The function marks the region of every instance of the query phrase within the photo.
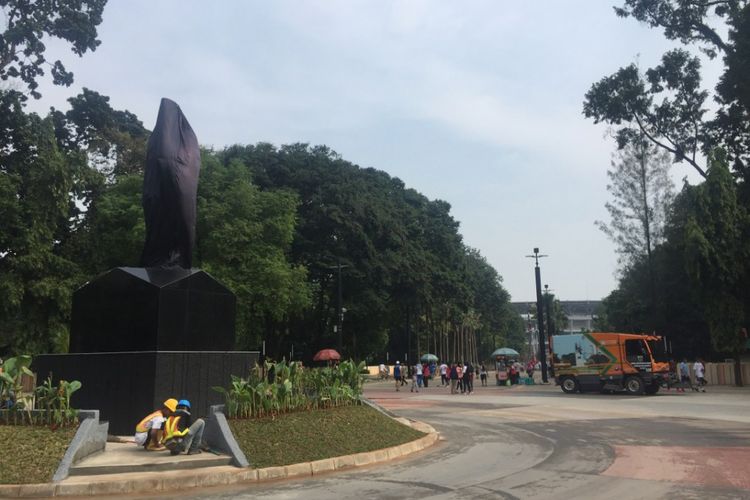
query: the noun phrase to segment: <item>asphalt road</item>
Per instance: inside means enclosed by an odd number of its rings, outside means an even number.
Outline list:
[[[442,441],[428,450],[393,463],[319,477],[273,483],[180,493],[179,498],[360,499],[455,499],[636,498],[699,499],[750,498],[750,389],[709,388],[707,393],[663,393],[640,397],[595,394],[565,395],[555,386],[505,387],[478,388],[474,395],[450,395],[445,388],[432,387],[417,394],[395,391],[389,383],[367,383],[365,395],[399,415],[428,422],[441,433]]]

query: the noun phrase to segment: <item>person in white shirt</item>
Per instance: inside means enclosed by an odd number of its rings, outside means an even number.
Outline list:
[[[441,379],[441,387],[449,385],[448,384],[447,371],[448,367],[446,363],[443,362],[439,367],[440,371]]]
[[[693,366],[693,369],[695,374],[697,385],[694,390],[698,391],[705,392],[705,385],[707,385],[707,381],[704,377],[705,373],[705,367],[701,359],[697,359]]]
[[[421,378],[422,374],[422,368],[420,363],[415,364],[417,365],[412,366],[412,384],[409,392],[419,392],[419,388],[420,386],[419,382]]]
[[[161,443],[163,433],[162,428],[167,418],[175,412],[178,402],[175,398],[171,398],[164,401],[162,408],[151,413],[142,419],[136,426],[134,441],[136,445],[144,447],[148,451],[159,451],[167,449]]]

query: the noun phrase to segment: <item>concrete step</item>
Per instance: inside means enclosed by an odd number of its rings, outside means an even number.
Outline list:
[[[132,443],[117,443],[107,442],[105,451],[88,457],[73,466],[70,470],[70,476],[89,476],[111,474],[133,473],[156,472],[226,466],[231,465],[231,457],[224,455],[216,455],[207,451],[196,455],[187,455],[183,454],[172,456],[168,451],[150,452]]]

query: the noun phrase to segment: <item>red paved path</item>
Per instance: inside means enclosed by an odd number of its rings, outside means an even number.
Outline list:
[[[615,445],[616,459],[602,475],[639,479],[668,481],[716,486],[731,486],[750,490],[750,447],[720,447],[638,446],[627,446]]]

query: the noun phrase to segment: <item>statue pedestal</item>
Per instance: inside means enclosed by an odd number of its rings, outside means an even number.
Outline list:
[[[69,354],[40,355],[35,358],[33,368],[40,383],[50,375],[55,380],[81,380],[82,388],[73,395],[73,407],[99,409],[101,418],[110,422],[110,434],[131,435],[138,421],[169,397],[191,400],[194,417],[207,415],[209,406],[223,403],[223,397],[210,388],[214,386],[228,387],[231,375],[246,376],[259,357],[257,352],[233,352],[236,299],[232,292],[202,270],[175,268],[113,268],[74,292]]]
[[[234,348],[236,299],[233,293],[207,273],[199,269],[165,268],[139,268],[121,267],[110,270],[84,285],[73,294],[69,353],[141,351],[229,351]]]
[[[258,358],[258,352],[167,352],[152,351],[144,352],[86,353],[40,355],[34,358],[32,369],[36,372],[40,383],[51,373],[53,380],[81,380],[82,388],[74,394],[72,403],[75,408],[92,408],[100,410],[100,418],[109,422],[109,433],[116,435],[132,435],[138,421],[153,410],[161,407],[163,401],[170,397],[191,400],[193,418],[208,415],[209,406],[226,402],[222,395],[210,388],[214,386],[228,387],[232,375],[246,377]]]

